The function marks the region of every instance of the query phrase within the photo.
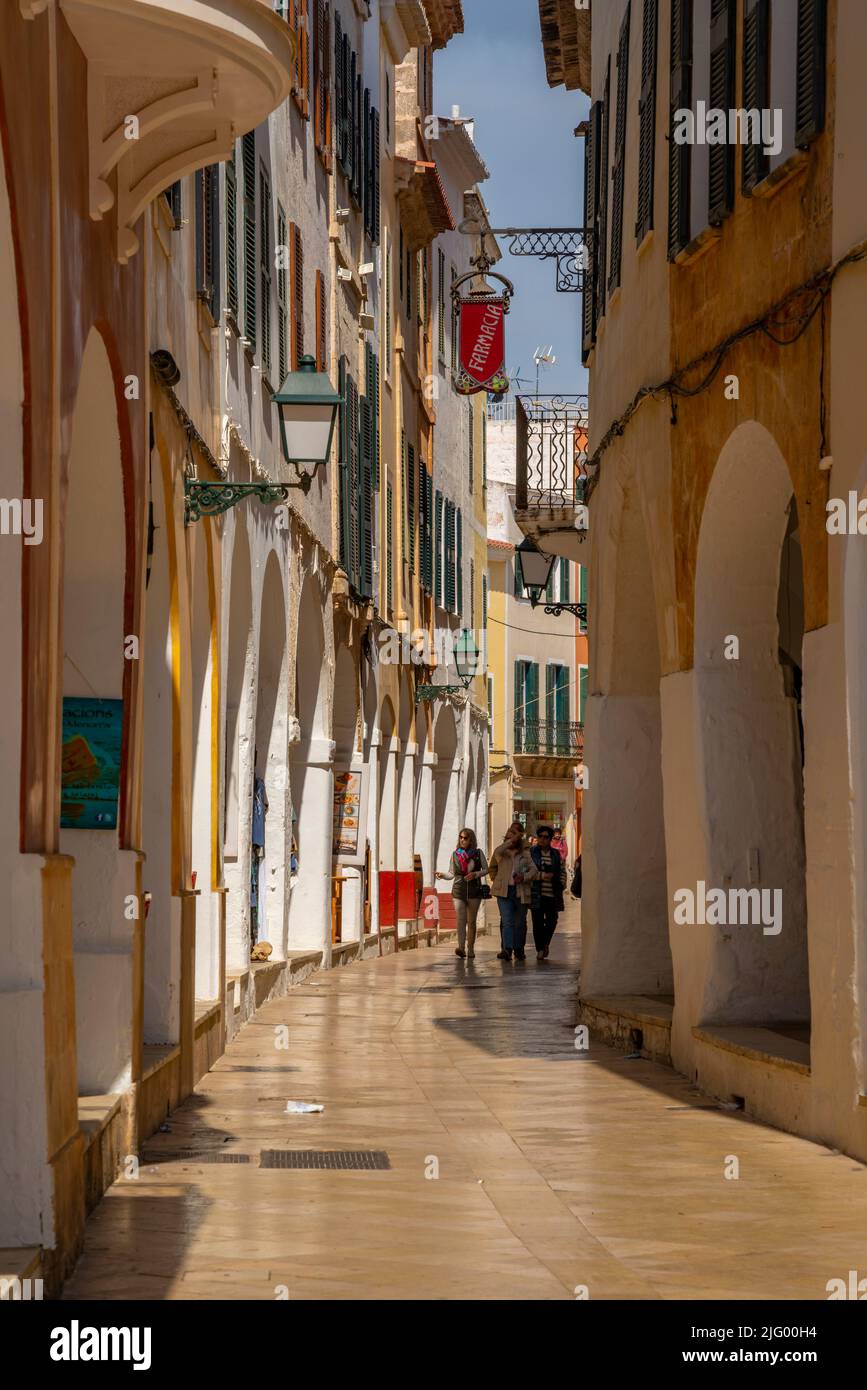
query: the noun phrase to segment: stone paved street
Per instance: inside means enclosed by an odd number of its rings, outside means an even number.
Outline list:
[[[290,1299],[569,1299],[585,1284],[591,1299],[826,1298],[826,1281],[867,1265],[867,1170],[851,1159],[718,1108],[669,1069],[592,1043],[587,1055],[572,1046],[580,937],[574,908],[556,935],[549,963],[514,966],[497,962],[495,937],[484,937],[474,966],[456,960],[452,945],[398,954],[322,974],[262,1009],[146,1150],[215,1147],[251,1157],[247,1166],[174,1161],[144,1167],[138,1181],[117,1180],[88,1222],[85,1252],[64,1296],[74,1299],[273,1299],[284,1285]],[[259,1150],[274,1148],[386,1150],[389,1171],[271,1171],[258,1168]],[[323,1103],[322,1114],[285,1115],[290,1098]],[[740,1158],[740,1179],[723,1177],[727,1154]],[[288,1051],[275,1048],[275,1028],[288,1026]]]

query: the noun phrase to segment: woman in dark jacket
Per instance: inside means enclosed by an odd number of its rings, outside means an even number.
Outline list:
[[[537,954],[537,960],[547,959],[558,916],[565,908],[563,893],[566,882],[566,866],[558,852],[551,846],[552,832],[549,826],[538,826],[537,831],[537,845],[530,850],[530,855],[539,873],[532,883],[530,908],[533,925],[533,933]]]
[[[437,872],[436,879],[450,879],[454,882],[451,890],[456,912],[458,944],[455,954],[459,957],[473,959],[478,911],[483,897],[482,878],[487,875],[488,867],[485,855],[478,847],[475,833],[468,827],[459,832],[458,845],[451,857],[449,873]]]

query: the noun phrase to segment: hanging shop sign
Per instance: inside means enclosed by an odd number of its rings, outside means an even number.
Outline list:
[[[115,829],[117,825],[123,722],[123,701],[119,699],[63,697],[62,752],[61,828],[84,829]]]
[[[505,317],[509,310],[513,285],[503,277],[487,272],[488,278],[500,281],[504,287],[503,293],[494,293],[487,284],[481,289],[471,290],[463,297],[460,287],[479,279],[479,271],[456,279],[452,291],[454,330],[457,336],[458,349],[457,354],[458,368],[454,375],[455,390],[460,394],[468,396],[482,391],[494,394],[506,393],[510,385],[505,364]]]
[[[346,865],[363,865],[365,861],[366,842],[367,792],[367,768],[339,768],[335,770],[334,785],[332,855],[339,863]]]

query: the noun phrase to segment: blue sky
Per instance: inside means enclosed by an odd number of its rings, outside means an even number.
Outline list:
[[[450,115],[453,103],[475,119],[475,141],[492,175],[481,189],[495,226],[567,227],[581,225],[583,208],[583,141],[573,136],[574,127],[586,116],[589,103],[583,94],[547,85],[536,0],[462,0],[466,30],[436,55],[434,103],[437,114]],[[580,364],[580,295],[555,293],[555,263],[505,256],[497,269],[515,282],[516,294],[507,323],[507,365],[534,383],[533,353],[537,346],[553,344],[558,360],[554,368],[544,373],[542,391],[586,391],[586,374]]]

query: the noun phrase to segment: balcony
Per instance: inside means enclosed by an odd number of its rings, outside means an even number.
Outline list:
[[[134,226],[149,202],[178,179],[229,156],[235,139],[260,124],[290,93],[295,41],[286,21],[275,12],[272,0],[59,0],[60,8],[87,61],[89,215],[97,222],[111,213],[116,221],[116,258],[123,264],[139,249]],[[39,0],[23,0],[25,15],[38,22]]]
[[[582,547],[587,533],[587,515],[584,501],[589,424],[587,396],[519,396],[516,400],[516,462],[514,508],[515,519],[521,531],[547,553],[562,556],[576,563],[588,563]]]
[[[569,760],[570,765],[583,761],[584,745],[584,727],[582,723],[515,720],[513,751],[516,756],[549,757]]]

